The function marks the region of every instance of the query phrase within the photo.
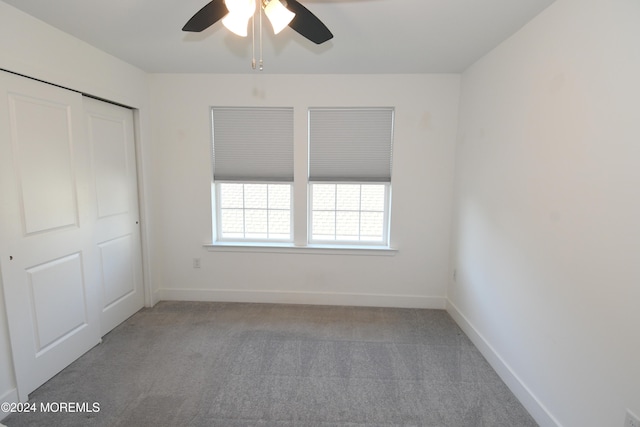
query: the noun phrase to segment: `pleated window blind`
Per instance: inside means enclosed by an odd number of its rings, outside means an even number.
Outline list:
[[[214,181],[274,181],[293,182],[293,108],[251,107],[212,107]]]
[[[309,181],[342,181],[391,182],[393,132],[394,112],[393,108],[311,108],[309,112]]]

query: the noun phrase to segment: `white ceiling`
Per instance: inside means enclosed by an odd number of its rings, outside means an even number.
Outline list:
[[[334,35],[333,39],[321,45],[313,44],[288,27],[276,36],[265,21],[263,41],[264,73],[289,73],[294,74],[317,73],[456,73],[462,71],[520,28],[555,0],[299,0],[304,5],[324,22]],[[246,40],[232,34],[219,22],[201,33],[185,33],[180,30],[188,19],[209,0],[2,0],[7,3],[80,39],[148,72],[173,73],[251,73],[252,44],[250,35]]]

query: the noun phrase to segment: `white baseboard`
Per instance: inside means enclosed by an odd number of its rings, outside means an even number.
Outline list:
[[[517,398],[541,427],[562,427],[561,425],[504,360],[484,337],[451,301],[447,300],[446,307],[447,311],[469,338]]]
[[[14,388],[9,390],[3,394],[0,398],[0,403],[5,403],[3,402],[12,403],[18,403],[19,401],[18,396],[17,389]],[[0,410],[0,421],[7,417],[10,413],[4,412]]]
[[[344,293],[301,292],[281,291],[255,291],[219,289],[160,289],[159,294],[160,300],[233,302],[274,303],[357,306],[384,307],[411,308],[440,309],[446,309],[446,298],[409,295],[364,294]]]

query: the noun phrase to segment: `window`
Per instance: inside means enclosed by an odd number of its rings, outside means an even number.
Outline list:
[[[219,240],[268,240],[291,241],[291,184],[235,183],[220,183],[217,190],[219,211],[218,220]]]
[[[216,241],[274,241],[289,242],[293,240],[292,228],[293,136],[293,110],[289,108],[262,108],[214,107],[212,111],[215,208],[214,212],[216,236]]]
[[[295,184],[299,195],[307,188],[308,207],[306,228],[308,236],[296,236],[296,245],[336,246],[370,245],[373,250],[387,248],[389,241],[393,123],[393,108],[310,108],[308,112],[308,181]],[[229,107],[213,107],[212,111],[214,184],[214,216],[215,241],[221,244],[252,243],[272,245],[276,242],[291,244],[294,240],[293,231],[294,158],[293,153],[293,108]]]
[[[371,242],[380,243],[386,241],[385,237],[387,233],[387,212],[388,184],[354,184],[319,183],[311,185],[311,231],[310,242],[331,242],[340,241],[354,243]]]
[[[389,217],[393,127],[393,108],[316,108],[309,110],[309,184],[310,198],[309,221],[309,241],[313,243],[335,243],[387,245]]]

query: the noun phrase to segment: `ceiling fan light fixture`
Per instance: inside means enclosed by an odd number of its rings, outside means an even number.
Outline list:
[[[247,37],[247,32],[248,22],[254,14],[256,9],[256,5],[255,0],[225,0],[226,6],[229,12],[222,20],[223,25],[229,30],[235,34],[242,37]]]
[[[248,36],[247,30],[249,18],[238,15],[230,13],[222,20],[223,25],[230,31],[239,36],[244,37]]]
[[[271,23],[275,34],[277,34],[285,28],[292,21],[296,14],[289,10],[282,4],[280,0],[262,0],[262,5],[266,15]]]

